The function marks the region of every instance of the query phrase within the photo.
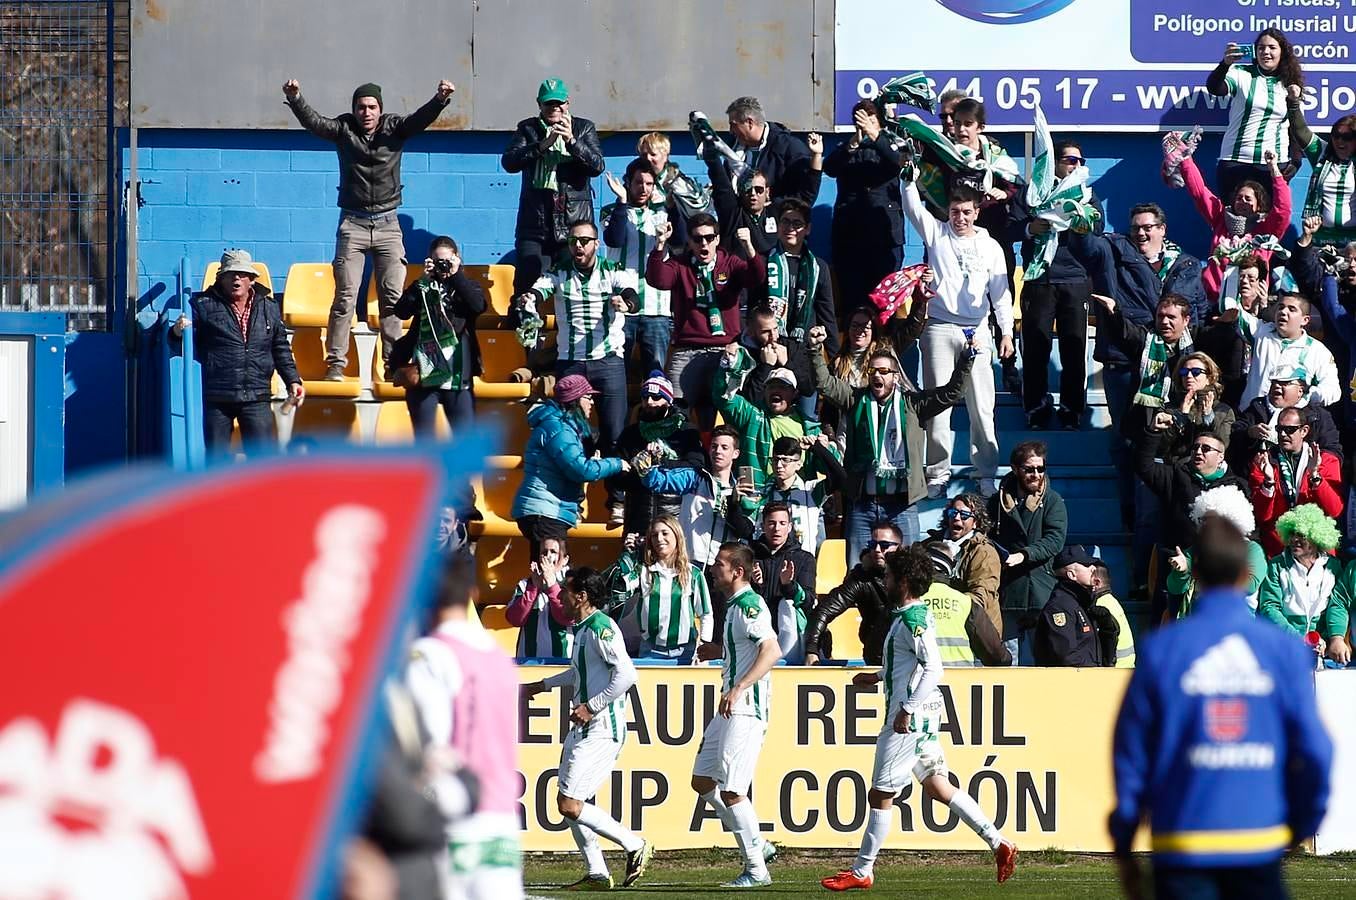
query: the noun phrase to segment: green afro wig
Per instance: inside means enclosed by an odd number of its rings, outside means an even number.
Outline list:
[[[1315,504],[1307,503],[1290,510],[1280,517],[1276,525],[1277,532],[1283,542],[1289,544],[1293,536],[1298,535],[1309,540],[1321,551],[1326,552],[1335,549],[1340,541],[1340,535],[1334,519],[1328,516]]]

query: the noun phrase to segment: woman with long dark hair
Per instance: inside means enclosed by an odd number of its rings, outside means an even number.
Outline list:
[[[1304,83],[1303,70],[1288,38],[1279,29],[1267,28],[1260,32],[1248,52],[1246,45],[1229,43],[1220,62],[1207,79],[1206,88],[1213,95],[1231,97],[1228,126],[1222,144],[1217,173],[1218,196],[1232,198],[1240,182],[1250,180],[1264,184],[1271,180],[1263,154],[1270,149],[1278,161],[1290,159],[1286,100],[1291,86],[1302,88]]]

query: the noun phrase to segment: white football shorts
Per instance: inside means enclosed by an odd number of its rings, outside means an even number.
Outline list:
[[[767,730],[767,723],[755,716],[737,715],[726,718],[716,714],[707,725],[694,764],[693,775],[714,779],[723,791],[746,796],[752,783]]]
[[[563,744],[561,760],[558,772],[558,789],[560,794],[574,800],[586,801],[593,797],[612,772],[623,747],[623,742],[613,740],[610,732],[603,728],[591,728],[586,736],[580,727],[570,729]]]

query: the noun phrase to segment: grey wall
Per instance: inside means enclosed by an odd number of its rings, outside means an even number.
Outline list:
[[[381,83],[388,111],[411,111],[431,96],[440,77],[454,81],[458,91],[435,129],[505,130],[535,111],[535,87],[544,76],[559,75],[571,86],[573,112],[608,130],[686,130],[687,111],[700,107],[720,126],[727,103],[740,94],[758,95],[769,117],[799,129],[830,127],[833,97],[833,0],[480,0],[380,0],[376,3],[341,0],[132,0],[132,123],[138,127],[201,128],[289,128],[297,125],[282,101],[281,84],[295,76],[312,105],[331,116],[348,108],[352,88],[366,80]]]

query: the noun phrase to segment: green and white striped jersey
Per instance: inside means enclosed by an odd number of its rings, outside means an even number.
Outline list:
[[[594,713],[593,721],[581,727],[586,736],[595,728],[603,728],[617,742],[623,741],[627,723],[627,692],[636,679],[634,666],[626,650],[621,632],[616,623],[601,610],[597,610],[576,626],[572,666],[575,689],[574,704],[586,704]],[[615,697],[607,697],[608,688],[612,684],[614,670],[620,670],[624,685]]]
[[[657,242],[657,233],[669,219],[661,201],[659,208],[635,207],[619,203],[606,206],[601,213],[602,229],[606,231],[612,216],[625,215],[629,220],[622,247],[606,247],[606,258],[635,275],[637,282],[638,315],[670,317],[672,312],[670,291],[655,288],[645,281],[644,274],[647,261]]]
[[[573,629],[567,625],[561,625],[553,619],[549,610],[549,595],[544,591],[537,591],[526,619],[520,629],[516,655],[521,658],[571,658],[573,646]],[[511,603],[517,603],[528,591],[531,586],[531,579],[522,579],[516,586]]]
[[[935,623],[925,601],[915,601],[893,612],[893,620],[884,644],[882,680],[885,686],[887,726],[900,707],[909,708],[911,716],[935,722],[942,715],[943,703],[939,687],[943,664],[937,640]],[[928,730],[925,723],[912,730]]]
[[[712,608],[705,579],[697,566],[689,564],[688,586],[684,589],[674,569],[662,564],[641,565],[633,552],[625,552],[619,561],[617,570],[627,596],[638,595],[635,609],[641,637],[657,649],[669,650],[681,647],[699,635],[702,641],[710,641],[712,636]],[[699,619],[701,634],[697,635]]]
[[[584,277],[571,262],[562,263],[560,267],[544,273],[531,288],[545,300],[553,300],[557,322],[559,359],[563,361],[595,360],[623,354],[626,313],[613,308],[611,300],[625,289],[637,287],[636,276],[610,260],[599,256],[590,274]]]
[[[777,634],[770,615],[760,596],[750,588],[746,587],[728,600],[725,626],[724,657],[722,671],[722,691],[728,691],[753,668],[761,643],[766,640],[777,641]],[[753,716],[764,722],[768,722],[770,709],[770,673],[766,673],[741,695],[732,712],[733,715]]]
[[[1221,146],[1220,160],[1262,165],[1264,151],[1271,150],[1279,162],[1287,159],[1288,141],[1288,124],[1285,86],[1276,75],[1262,75],[1254,64],[1233,66],[1225,77],[1230,97],[1228,125]]]
[[[1304,207],[1304,216],[1321,215],[1323,229],[1356,229],[1356,160],[1340,161],[1330,154],[1328,142],[1315,135],[1304,152],[1314,169]],[[1339,236],[1333,235],[1331,239],[1338,240]]]

